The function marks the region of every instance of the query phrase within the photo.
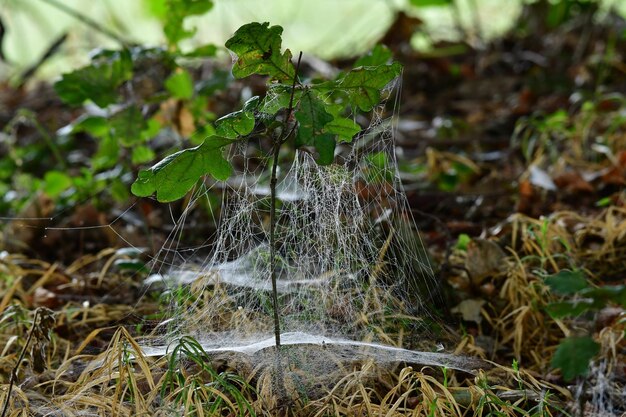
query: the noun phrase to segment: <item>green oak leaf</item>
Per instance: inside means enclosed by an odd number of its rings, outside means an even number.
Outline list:
[[[166,0],[165,14],[163,14],[164,24],[164,33],[170,44],[176,44],[181,40],[193,36],[196,30],[188,30],[184,28],[184,21],[187,17],[197,15],[202,15],[209,11],[213,6],[212,0]]]
[[[325,125],[324,130],[329,133],[336,135],[340,141],[345,142],[351,142],[354,136],[362,130],[359,125],[351,119],[338,116],[335,116],[332,121],[331,121]]]
[[[590,361],[593,357],[599,353],[600,345],[588,336],[582,337],[569,337],[562,340],[559,345],[552,359],[551,364],[553,368],[560,368],[564,379],[568,381],[573,379],[578,376],[583,376],[587,375]]]
[[[117,89],[124,82],[132,79],[133,66],[129,51],[123,50],[109,53],[95,60],[92,64],[69,73],[63,74],[61,79],[54,84],[54,89],[63,101],[71,105],[80,105],[87,100],[91,100],[98,106],[103,108],[118,101],[119,95]]]
[[[380,92],[387,84],[400,75],[402,67],[399,63],[394,63],[387,65],[383,65],[372,67],[362,67],[356,68],[347,73],[344,77],[337,81],[336,87],[345,91],[348,96],[350,101],[357,106],[363,111],[369,111],[380,102],[381,98]]]
[[[299,126],[296,138],[296,147],[314,144],[315,137],[324,133],[324,127],[333,120],[333,115],[327,112],[325,103],[314,93],[310,90],[304,92],[301,98],[299,107],[295,114],[295,119],[299,122]]]
[[[258,106],[260,100],[258,96],[254,96],[245,103],[242,110],[228,114],[215,121],[217,137],[219,136],[232,139],[247,135],[254,129],[255,123],[254,111]]]
[[[184,70],[173,74],[165,80],[165,88],[170,92],[173,97],[180,99],[190,99],[193,97],[194,89],[193,81],[189,72]]]
[[[274,83],[269,86],[267,93],[259,107],[259,111],[272,116],[279,112],[282,109],[288,109],[291,99],[292,85]],[[302,96],[304,90],[296,88],[293,95],[294,104],[298,102]]]
[[[207,139],[199,146],[177,152],[163,159],[149,169],[140,171],[136,180],[132,185],[131,190],[136,196],[143,197],[151,195],[156,192],[157,201],[168,202],[182,198],[202,176],[208,174],[219,180],[225,180],[231,175],[231,164],[222,157],[222,148],[231,143],[231,139],[214,136]]]
[[[269,26],[269,22],[263,23],[254,22],[240,27],[230,39],[226,42],[225,46],[236,54],[238,58],[232,69],[233,76],[237,78],[243,78],[253,74],[268,75],[272,78],[280,81],[291,80],[295,77],[295,68],[291,61],[292,55],[288,49],[281,54],[282,32],[282,26]]]
[[[557,273],[549,276],[545,278],[545,282],[555,294],[564,295],[573,294],[588,287],[588,284],[582,272],[578,270],[574,271],[568,270],[562,270]]]
[[[336,143],[334,136],[329,134],[323,134],[315,137],[313,142],[314,146],[320,156],[317,159],[317,163],[320,165],[327,165],[331,164],[334,160],[334,154]]]
[[[295,118],[299,122],[299,126],[295,141],[296,147],[313,145],[317,151],[319,155],[317,163],[321,165],[327,165],[333,162],[336,143],[335,136],[326,132],[326,128],[330,122],[334,120],[333,115],[326,111],[326,104],[311,90],[307,90],[302,95],[299,107],[295,114]]]
[[[377,44],[369,53],[365,55],[360,58],[355,62],[354,67],[369,66],[377,66],[386,64],[390,61],[392,57],[392,53],[390,49],[386,46],[381,44]]]

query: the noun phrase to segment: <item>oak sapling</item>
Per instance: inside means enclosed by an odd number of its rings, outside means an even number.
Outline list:
[[[138,196],[148,196],[156,193],[157,200],[165,202],[176,200],[187,194],[203,176],[209,175],[218,180],[225,180],[231,175],[232,166],[223,156],[224,148],[237,142],[258,138],[271,138],[272,172],[270,186],[270,257],[276,346],[280,346],[280,322],[276,284],[276,262],[277,244],[275,239],[277,170],[281,146],[290,143],[296,148],[315,148],[317,164],[326,165],[333,163],[336,143],[349,141],[362,130],[353,119],[345,116],[359,111],[368,112],[381,102],[381,90],[401,74],[401,64],[388,62],[388,56],[383,54],[384,60],[368,59],[365,64],[342,74],[334,80],[307,84],[297,76],[298,66],[293,64],[290,50],[282,51],[282,27],[256,22],[242,26],[225,45],[238,57],[232,68],[234,78],[244,78],[254,74],[267,76],[267,94],[265,98],[253,97],[246,102],[242,109],[222,117],[215,122],[215,133],[198,146],[180,151],[168,156],[150,168],[139,172],[138,177],[132,186],[132,192]]]

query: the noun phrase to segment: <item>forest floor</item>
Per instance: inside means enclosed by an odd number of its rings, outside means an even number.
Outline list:
[[[476,49],[465,45],[438,45],[429,53],[413,51],[400,33],[412,33],[420,23],[402,14],[384,41],[404,67],[395,131],[403,186],[444,296],[436,308],[456,344],[450,351],[484,360],[484,369],[467,372],[359,363],[317,398],[295,399],[289,412],[299,415],[623,415],[626,411],[626,280],[626,22],[612,14],[596,25],[582,15],[551,28],[536,11],[521,16],[520,31]],[[232,370],[209,366],[190,340],[179,347],[192,358],[180,364],[162,358],[144,357],[137,341],[163,319],[163,300],[142,285],[148,274],[146,259],[164,245],[185,202],[164,207],[149,199],[136,201],[84,199],[67,205],[41,191],[31,195],[19,206],[10,204],[10,187],[3,185],[3,250],[0,255],[0,404],[7,407],[6,415],[208,415],[274,415],[280,407],[281,392],[265,391],[260,374],[232,375]],[[4,137],[16,141],[2,158],[17,157],[10,152],[42,142],[42,132],[55,132],[81,115],[81,110],[64,106],[49,85],[17,89],[0,84],[0,124],[5,124]],[[260,89],[252,84],[237,83],[218,93],[209,105],[218,116],[236,110],[242,88]],[[95,141],[85,139],[80,147],[60,156],[68,161],[92,156]],[[197,230],[216,227],[204,213],[192,213],[186,220]],[[19,174],[29,180],[46,175],[45,164]],[[188,233],[186,245],[201,245],[206,233]],[[183,132],[186,114],[180,113],[178,125]],[[16,175],[0,167],[3,180]],[[330,66],[341,69],[347,62],[330,62]],[[128,248],[145,248],[142,254]]]

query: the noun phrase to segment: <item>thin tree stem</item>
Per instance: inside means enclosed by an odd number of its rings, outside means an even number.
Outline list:
[[[276,259],[277,246],[275,228],[276,230],[276,196],[277,174],[277,169],[279,157],[280,146],[280,142],[276,139],[273,149],[273,161],[271,178],[270,183],[270,241],[270,266],[271,272],[272,294],[274,321],[274,326],[276,347],[279,348],[281,344],[280,337],[280,320],[278,308],[277,282]]]
[[[292,133],[294,129],[289,129],[289,124],[292,117],[294,101],[295,89],[297,81],[297,75],[300,65],[302,56],[302,52],[300,52],[293,81],[289,106],[283,126],[283,133],[275,138],[273,148],[273,160],[270,184],[270,263],[272,290],[272,296],[274,319],[275,342],[277,349],[281,346],[280,335],[281,337],[277,282],[277,263],[276,256],[278,252],[276,234],[276,203],[277,195],[276,191],[277,181],[277,171],[279,160],[280,149],[282,145]]]

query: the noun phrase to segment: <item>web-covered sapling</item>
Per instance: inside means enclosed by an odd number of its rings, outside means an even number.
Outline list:
[[[139,172],[138,177],[132,186],[132,192],[138,196],[148,196],[155,193],[158,200],[163,202],[174,201],[184,196],[206,175],[222,181],[229,178],[233,170],[230,162],[224,158],[225,148],[242,141],[254,139],[269,139],[271,143],[272,173],[270,183],[270,263],[276,346],[280,346],[280,322],[276,283],[276,254],[277,244],[275,236],[276,217],[275,212],[277,196],[276,189],[278,164],[281,147],[289,142],[295,149],[305,147],[315,150],[318,165],[328,165],[333,163],[337,142],[350,142],[362,129],[349,115],[355,115],[358,111],[368,112],[380,103],[382,90],[401,73],[401,64],[388,62],[390,57],[385,53],[373,54],[363,61],[363,65],[341,74],[336,79],[309,83],[299,78],[289,50],[282,51],[282,28],[264,23],[251,23],[241,27],[225,44],[237,57],[231,72],[235,78],[244,78],[253,75],[267,76],[267,94],[263,98],[255,96],[246,101],[241,110],[226,115],[215,122],[215,134],[208,137],[198,146],[180,151],[168,156],[150,168]]]

